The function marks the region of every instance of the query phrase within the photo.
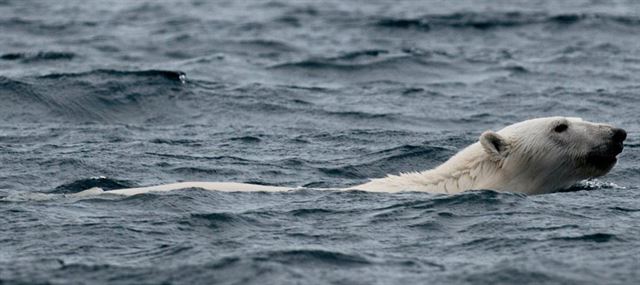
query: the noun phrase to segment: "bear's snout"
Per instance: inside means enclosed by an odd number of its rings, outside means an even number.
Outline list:
[[[627,135],[627,133],[624,129],[618,128],[613,128],[612,131],[613,135],[612,138],[614,142],[622,142],[626,139]]]
[[[613,128],[612,131],[611,143],[609,149],[611,150],[608,150],[614,154],[612,155],[616,155],[622,152],[623,148],[623,142],[626,138],[627,137],[627,133],[624,129],[618,128]]]

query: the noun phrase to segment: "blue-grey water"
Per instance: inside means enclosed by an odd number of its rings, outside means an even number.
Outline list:
[[[567,284],[639,284],[640,275],[640,3],[636,1],[324,1],[302,0],[258,1],[40,1],[0,0],[0,284]],[[575,191],[535,196],[476,190],[451,196],[422,193],[397,194],[324,191],[318,189],[353,185],[385,174],[429,169],[476,140],[481,132],[530,118],[553,115],[577,116],[626,128],[630,134],[618,164],[608,176],[576,185]],[[96,185],[107,189],[168,183],[179,181],[232,181],[306,188],[284,193],[226,193],[191,190],[123,197],[111,195],[83,198],[68,195]]]

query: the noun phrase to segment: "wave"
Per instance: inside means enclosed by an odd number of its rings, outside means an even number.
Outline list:
[[[148,70],[134,71],[101,69],[78,73],[54,73],[40,76],[15,79],[0,76],[0,99],[4,101],[0,109],[5,121],[15,120],[21,122],[38,122],[61,121],[78,123],[95,122],[115,123],[160,122],[177,120],[189,113],[177,107],[177,96],[190,94],[185,86],[186,78],[184,72],[167,70]]]
[[[289,214],[302,217],[307,216],[316,217],[320,215],[333,215],[339,212],[337,211],[328,209],[320,208],[300,208],[302,209],[297,209],[289,211]]]
[[[245,143],[259,143],[262,141],[259,137],[255,136],[243,136],[239,137],[233,137],[228,139],[229,141],[233,141]]]
[[[0,24],[4,29],[6,31],[11,31],[13,32],[18,31],[33,35],[42,35],[51,36],[56,35],[65,36],[80,31],[85,28],[91,28],[96,26],[99,22],[93,21],[66,20],[40,19],[36,17],[28,17],[13,16],[0,19]]]
[[[452,67],[448,62],[427,60],[420,56],[408,54],[397,54],[391,55],[373,54],[367,55],[366,52],[355,52],[335,57],[316,58],[295,62],[288,62],[272,66],[271,69],[279,70],[280,69],[296,69],[315,70],[324,69],[348,72],[357,71],[365,71],[373,69],[378,69],[393,70],[393,67],[400,67],[409,69],[413,66],[440,68]]]
[[[374,25],[379,27],[399,29],[410,29],[424,31],[429,31],[442,28],[446,28],[465,29],[470,28],[480,30],[486,30],[498,28],[510,28],[541,24],[550,24],[560,26],[568,26],[584,22],[601,23],[611,23],[629,26],[638,26],[640,23],[640,18],[635,16],[623,15],[615,15],[599,13],[574,13],[556,14],[552,15],[545,13],[533,13],[517,12],[462,12],[447,14],[426,15],[414,18],[385,18],[374,20]]]
[[[588,191],[604,189],[624,189],[624,188],[612,182],[608,182],[602,181],[598,179],[591,179],[587,180],[583,180],[568,188],[558,192],[567,192],[584,191]]]
[[[216,212],[214,213],[205,213],[201,214],[197,213],[192,214],[181,222],[183,224],[187,224],[193,226],[204,226],[208,228],[219,229],[227,229],[229,232],[234,231],[242,232],[254,227],[258,227],[262,225],[262,221],[259,219],[255,219],[246,214],[242,214],[226,212]]]
[[[27,53],[29,52],[7,53],[0,55],[0,59],[9,61],[18,60],[25,62],[47,61],[54,60],[70,60],[77,56],[76,54],[71,52],[63,52],[43,51],[45,52]]]
[[[585,234],[577,236],[566,237],[562,237],[554,238],[555,240],[572,241],[570,242],[580,241],[593,242],[600,243],[612,241],[621,240],[617,236],[613,234],[603,233],[595,233],[593,234]]]
[[[237,175],[241,173],[241,171],[231,169],[219,168],[190,167],[177,167],[170,170],[170,171],[186,179],[194,176],[198,177],[202,176],[203,179],[217,175],[228,176]]]
[[[124,70],[102,69],[98,69],[90,71],[77,73],[54,73],[40,76],[37,78],[46,79],[76,78],[97,77],[122,77],[135,78],[142,77],[150,79],[157,78],[162,78],[177,83],[186,83],[186,74],[180,71],[160,70],[148,70],[132,71]]]
[[[446,210],[453,206],[460,205],[466,205],[464,206],[475,205],[472,207],[478,207],[505,204],[506,205],[514,205],[527,199],[527,196],[523,194],[506,192],[500,192],[492,190],[471,190],[452,195],[440,195],[429,193],[423,193],[428,195],[425,199],[421,199],[394,204],[381,208],[375,210],[406,209],[424,209],[441,207]],[[441,216],[449,216],[449,213],[443,212]]]
[[[472,226],[477,223],[486,223],[485,216],[500,215],[512,215],[516,213],[525,214],[524,206],[528,201],[526,195],[488,190],[473,190],[451,195],[409,192],[404,194],[411,195],[412,199],[371,209],[369,223],[388,223],[395,224],[400,222],[412,228],[442,231],[449,220],[468,219],[479,218],[465,226]]]
[[[280,73],[285,73],[286,78],[299,77],[315,81],[319,78],[329,81],[356,83],[388,84],[417,84],[445,82],[457,82],[461,83],[482,81],[495,76],[502,76],[509,72],[525,71],[524,68],[509,70],[487,70],[485,63],[477,61],[462,54],[453,54],[440,50],[428,50],[403,48],[398,50],[366,49],[352,51],[333,56],[316,56],[300,60],[291,60],[270,66],[266,69],[277,75],[284,76]]]
[[[448,207],[456,205],[463,205],[468,206],[472,204],[476,206],[488,206],[502,204],[513,205],[528,199],[525,194],[505,192],[500,192],[492,190],[476,190],[472,191],[467,191],[454,195],[446,195],[434,198],[433,201],[435,206],[444,206]]]
[[[420,171],[434,167],[443,162],[455,152],[453,150],[443,147],[426,145],[428,146],[404,145],[401,146],[379,151],[352,160],[360,162],[358,163],[352,163],[350,159],[347,165],[336,167],[322,167],[318,169],[326,175],[333,177],[337,176],[339,177],[357,179],[364,179],[383,176],[401,170],[404,172],[415,171]]]
[[[195,147],[202,146],[204,142],[199,140],[185,139],[171,139],[158,138],[148,141],[155,144],[175,145],[180,146],[193,146]]]
[[[258,51],[265,52],[292,52],[300,50],[289,43],[284,42],[275,40],[257,39],[251,40],[243,40],[236,42],[231,42],[230,45],[239,45],[235,48],[241,48],[244,50]]]
[[[260,253],[253,257],[254,260],[262,261],[266,260],[278,262],[284,264],[308,265],[327,264],[334,266],[336,265],[345,266],[362,266],[374,263],[359,254],[351,254],[333,250],[332,251],[321,249],[290,249],[288,250],[282,250]]]

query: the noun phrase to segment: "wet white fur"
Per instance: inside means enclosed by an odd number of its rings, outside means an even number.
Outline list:
[[[540,194],[564,189],[581,180],[606,174],[613,165],[607,169],[597,169],[586,163],[585,158],[590,151],[606,143],[611,136],[611,126],[584,121],[579,118],[557,117],[549,117],[529,120],[508,126],[497,132],[488,131],[482,134],[479,141],[467,147],[436,168],[422,172],[391,175],[384,178],[374,179],[369,182],[344,189],[349,190],[353,189],[382,192],[419,191],[450,194],[473,189],[488,189],[529,194]],[[107,191],[113,194],[134,195],[143,193],[169,191],[188,188],[196,188],[219,191],[287,191],[295,188],[219,182],[185,182],[154,186]],[[101,189],[93,188],[79,193],[77,195],[90,195],[102,193]],[[554,132],[554,128],[560,124],[568,124],[570,128],[560,133]]]
[[[351,188],[369,191],[424,191],[438,193],[456,193],[471,189],[488,189],[529,194],[542,194],[564,189],[569,187],[581,180],[606,174],[610,169],[597,169],[585,162],[586,155],[595,148],[608,142],[611,135],[611,126],[583,121],[579,118],[551,117],[528,120],[508,126],[496,133],[489,131],[482,134],[479,141],[467,147],[436,168],[422,172],[393,175],[356,186]],[[504,144],[502,152],[495,152],[491,146],[491,138]],[[561,133],[554,132],[554,128],[561,123],[570,125],[568,129]]]

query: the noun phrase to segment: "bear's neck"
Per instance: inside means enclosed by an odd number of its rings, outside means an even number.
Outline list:
[[[499,169],[499,164],[489,159],[487,154],[483,150],[478,142],[469,146],[452,157],[444,163],[433,169],[416,173],[406,173],[398,175],[391,175],[387,177],[379,179],[374,179],[367,183],[353,187],[351,189],[359,189],[369,191],[420,191],[436,193],[457,193],[465,190],[474,189],[484,189],[493,187],[492,183],[500,180],[498,169]]]

